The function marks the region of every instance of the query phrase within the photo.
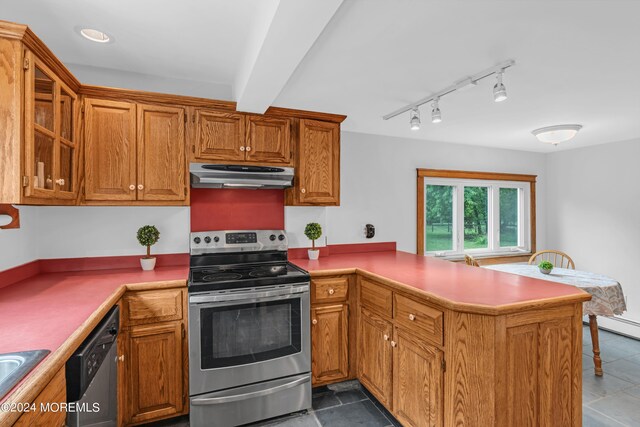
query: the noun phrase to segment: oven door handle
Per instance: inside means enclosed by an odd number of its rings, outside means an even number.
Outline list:
[[[288,298],[297,294],[302,294],[309,291],[309,284],[297,286],[289,288],[264,291],[260,292],[256,292],[232,294],[194,294],[189,297],[189,304],[220,303],[232,301],[254,301],[265,298],[278,297]]]
[[[246,393],[226,396],[207,398],[196,398],[191,400],[191,405],[207,405],[220,404],[245,400],[252,398],[264,396],[272,394],[291,388],[295,387],[310,381],[310,376],[305,376],[304,378],[300,378],[290,382],[267,389]]]

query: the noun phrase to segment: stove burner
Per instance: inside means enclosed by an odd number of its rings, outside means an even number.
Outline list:
[[[272,276],[276,276],[281,274],[286,273],[286,266],[278,265],[280,266],[275,266],[268,268],[264,268],[253,270],[249,272],[249,276],[255,278]]]
[[[202,281],[209,282],[223,281],[232,280],[236,280],[242,278],[242,274],[231,272],[221,272],[219,273],[208,274],[202,277]]]

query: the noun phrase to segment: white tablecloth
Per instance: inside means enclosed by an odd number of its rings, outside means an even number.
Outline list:
[[[592,299],[584,303],[583,308],[584,315],[612,316],[621,314],[626,310],[626,306],[622,288],[619,282],[609,277],[602,275],[584,271],[559,268],[554,268],[549,275],[541,273],[536,265],[518,264],[498,264],[486,266],[485,268],[553,282],[561,283],[578,287],[592,295]]]

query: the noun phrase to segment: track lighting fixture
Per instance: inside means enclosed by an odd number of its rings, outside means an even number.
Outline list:
[[[410,123],[411,130],[419,130],[420,128],[421,121],[420,120],[420,113],[417,107],[411,110]]]
[[[497,82],[494,86],[493,90],[494,100],[496,102],[501,102],[507,99],[507,94],[506,89],[502,81],[504,72],[502,69],[497,75]]]
[[[441,112],[439,108],[439,98],[435,98],[434,102],[432,105],[432,114],[431,112],[432,119],[432,123],[439,123],[442,121]]]
[[[429,96],[412,103],[383,116],[384,121],[407,112],[411,112],[410,121],[411,129],[415,130],[419,129],[420,123],[420,119],[418,109],[421,105],[432,103],[432,122],[437,123],[441,122],[441,113],[438,104],[440,98],[456,91],[468,88],[476,87],[479,81],[493,75],[497,76],[497,82],[493,88],[494,102],[501,102],[507,99],[507,94],[506,89],[503,83],[503,78],[505,70],[515,65],[515,60],[508,60],[471,76],[467,76],[448,87]]]

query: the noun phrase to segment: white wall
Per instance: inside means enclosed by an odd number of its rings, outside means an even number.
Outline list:
[[[329,244],[396,241],[400,250],[416,252],[416,168],[429,168],[521,173],[538,175],[537,194],[537,241],[539,247],[545,247],[545,213],[546,162],[544,154],[424,141],[404,138],[380,136],[359,133],[341,132],[341,207],[319,208],[291,207],[285,208],[285,223],[293,245],[305,247],[311,245],[302,232],[306,223],[320,217]],[[372,239],[365,239],[363,229],[368,222],[376,226],[376,236]],[[327,210],[324,219],[318,210]]]
[[[202,82],[191,80],[171,78],[159,76],[142,74],[133,72],[69,63],[67,66],[77,79],[84,84],[128,89],[180,95],[222,100],[232,100],[232,90],[231,85],[212,82]]]
[[[640,157],[640,139],[559,152],[548,155],[547,225],[547,241],[549,247],[567,252],[574,259],[577,269],[597,272],[613,277],[621,283],[627,299],[628,310],[620,321],[600,318],[601,325],[640,337],[640,278],[638,269],[640,256],[640,168],[638,164]]]
[[[151,249],[155,254],[172,253],[187,253],[189,247],[188,234],[190,230],[189,207],[45,207],[19,206],[21,227],[14,230],[0,230],[0,271],[38,259],[53,258],[88,257],[143,254],[145,250],[136,240],[136,232],[139,227],[149,224],[156,225],[161,232],[160,241]]]
[[[37,208],[29,206],[20,206],[19,210],[21,227],[17,229],[12,229],[0,230],[0,271],[24,264],[32,261],[38,259],[36,239],[37,237]]]
[[[190,224],[188,207],[42,207],[38,213],[38,254],[39,258],[93,257],[102,256],[143,254],[146,249],[137,242],[136,232],[142,225],[155,225],[161,233],[158,243],[151,248],[155,254],[172,253],[186,253],[189,249],[189,240]]]

